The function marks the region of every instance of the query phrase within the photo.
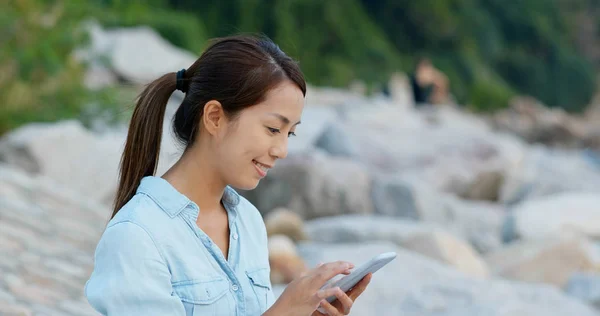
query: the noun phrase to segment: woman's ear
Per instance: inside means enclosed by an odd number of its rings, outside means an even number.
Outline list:
[[[211,100],[205,104],[203,113],[202,118],[202,122],[207,131],[212,135],[216,135],[219,130],[223,128],[225,121],[225,114],[222,106],[220,102],[215,100]]]

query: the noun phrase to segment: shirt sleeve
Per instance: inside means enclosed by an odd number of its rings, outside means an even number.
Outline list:
[[[96,249],[94,269],[90,278],[85,284],[85,296],[94,309],[104,315],[185,315],[185,310],[183,304],[177,296],[172,294],[171,277],[170,272],[154,241],[144,228],[132,222],[120,222],[107,228],[101,238]]]

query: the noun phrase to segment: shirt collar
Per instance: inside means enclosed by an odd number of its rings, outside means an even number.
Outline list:
[[[195,213],[197,219],[199,208],[195,203],[175,189],[170,183],[161,177],[151,176],[147,176],[142,179],[136,192],[145,194],[149,197],[164,211],[172,218],[177,216],[189,205],[191,205]],[[235,190],[228,186],[224,190],[222,201],[228,211],[235,210],[235,207],[239,204],[240,200],[239,194]]]

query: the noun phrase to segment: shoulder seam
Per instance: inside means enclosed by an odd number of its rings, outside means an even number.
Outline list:
[[[161,250],[158,246],[156,241],[154,238],[146,228],[139,224],[133,221],[129,220],[123,220],[118,222],[114,223],[107,227],[107,229],[111,227],[113,227],[119,224],[130,223],[138,227],[144,231],[148,236],[151,240],[156,249],[164,264],[168,267],[167,262],[164,255]]]

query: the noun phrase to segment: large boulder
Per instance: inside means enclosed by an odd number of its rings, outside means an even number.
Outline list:
[[[316,219],[308,222],[306,227],[310,240],[329,243],[344,243],[353,242],[357,243],[379,241],[386,241],[394,243],[399,246],[419,253],[449,265],[469,275],[485,278],[488,274],[487,266],[474,249],[467,243],[445,231],[440,226],[427,224],[410,220],[406,220],[379,216],[346,215]]]
[[[160,36],[156,31],[149,27],[145,26],[122,28],[115,28],[105,31],[98,23],[90,22],[87,26],[90,37],[90,44],[88,48],[78,52],[78,56],[84,60],[91,61],[102,59],[106,60],[112,71],[125,80],[138,84],[146,84],[167,73],[174,72],[191,66],[199,56],[186,51],[171,44]],[[143,47],[144,58],[140,58],[140,47]]]
[[[505,278],[528,282],[549,283],[563,288],[573,272],[592,271],[599,268],[595,263],[591,244],[584,239],[560,238],[529,241],[521,241],[487,255],[485,259],[494,274]]]
[[[342,121],[330,126],[326,133],[320,139],[317,146],[332,155],[352,158],[362,163],[370,170],[377,173],[411,175],[433,185],[435,189],[475,199],[496,199],[503,175],[517,165],[524,155],[526,148],[524,144],[514,137],[493,133],[483,120],[451,108],[429,109],[420,112],[409,109],[403,109],[383,103],[372,102],[369,106],[345,107],[340,108]],[[473,192],[473,183],[482,181],[480,174],[494,172],[500,175],[497,180],[491,182],[485,192]]]
[[[23,169],[31,174],[39,174],[49,177],[62,184],[78,190],[88,198],[98,201],[108,200],[114,192],[117,183],[119,159],[124,146],[124,134],[119,132],[113,132],[102,135],[95,135],[84,127],[77,121],[65,121],[56,123],[35,123],[24,126],[6,135],[0,142],[0,160]]]
[[[281,206],[289,208],[305,219],[342,214],[373,214],[373,204],[370,197],[371,178],[367,171],[359,164],[351,160],[343,158],[330,157],[320,151],[311,151],[305,153],[291,154],[285,159],[281,161],[269,172],[269,176],[262,180],[256,189],[249,191],[241,191],[258,209],[265,213]]]
[[[327,262],[339,260],[348,260],[358,265],[383,252],[394,251],[398,254],[397,258],[374,274],[369,287],[355,302],[351,314],[357,316],[366,315],[474,316],[478,315],[501,316],[526,315],[531,316],[571,315],[586,316],[595,316],[599,314],[591,307],[576,299],[569,297],[553,286],[543,285],[532,285],[516,282],[497,280],[485,280],[468,277],[456,270],[410,251],[397,248],[393,243],[320,244],[307,243],[299,245],[299,250],[310,267],[319,262]],[[276,294],[280,294],[284,287],[278,287]]]
[[[534,146],[520,162],[506,174],[500,194],[500,202],[506,204],[513,205],[526,200],[545,197],[564,192],[586,192],[600,194],[600,170],[580,152],[574,152],[559,150],[552,150],[539,146]]]
[[[505,210],[502,206],[487,202],[473,201],[464,200],[455,196],[435,190],[428,184],[421,180],[408,177],[386,176],[381,176],[374,179],[372,188],[372,198],[374,202],[376,213],[388,216],[407,218],[443,225],[446,229],[468,241],[480,252],[487,252],[502,246],[501,233],[506,214]]]
[[[516,239],[541,239],[561,235],[572,235],[583,236],[595,239],[600,239],[600,194],[588,193],[562,193],[557,195],[525,201],[512,209],[511,215],[507,218],[504,229],[504,239],[508,241]]]
[[[497,112],[493,119],[494,127],[499,130],[510,132],[522,138],[531,143],[540,143],[552,146],[569,147],[573,148],[581,145],[581,141],[585,134],[585,122],[578,118],[569,115],[563,110],[559,108],[549,108],[532,97],[517,96],[511,100],[509,109]]]
[[[301,217],[296,212],[280,207],[268,213],[264,218],[264,220],[268,236],[277,235],[285,235],[295,242],[308,239],[304,227],[304,223]]]
[[[96,132],[85,127],[78,121],[71,120],[52,123],[32,123],[21,127],[5,135],[0,141],[0,161],[19,168],[29,173],[46,176],[61,184],[76,190],[88,198],[98,201],[106,205],[112,205],[118,184],[119,165],[127,134],[127,128],[123,126],[102,132]],[[175,94],[169,102],[163,123],[163,132],[157,174],[161,175],[180,158],[182,148],[175,140],[171,129],[171,118],[180,101],[179,96]]]

